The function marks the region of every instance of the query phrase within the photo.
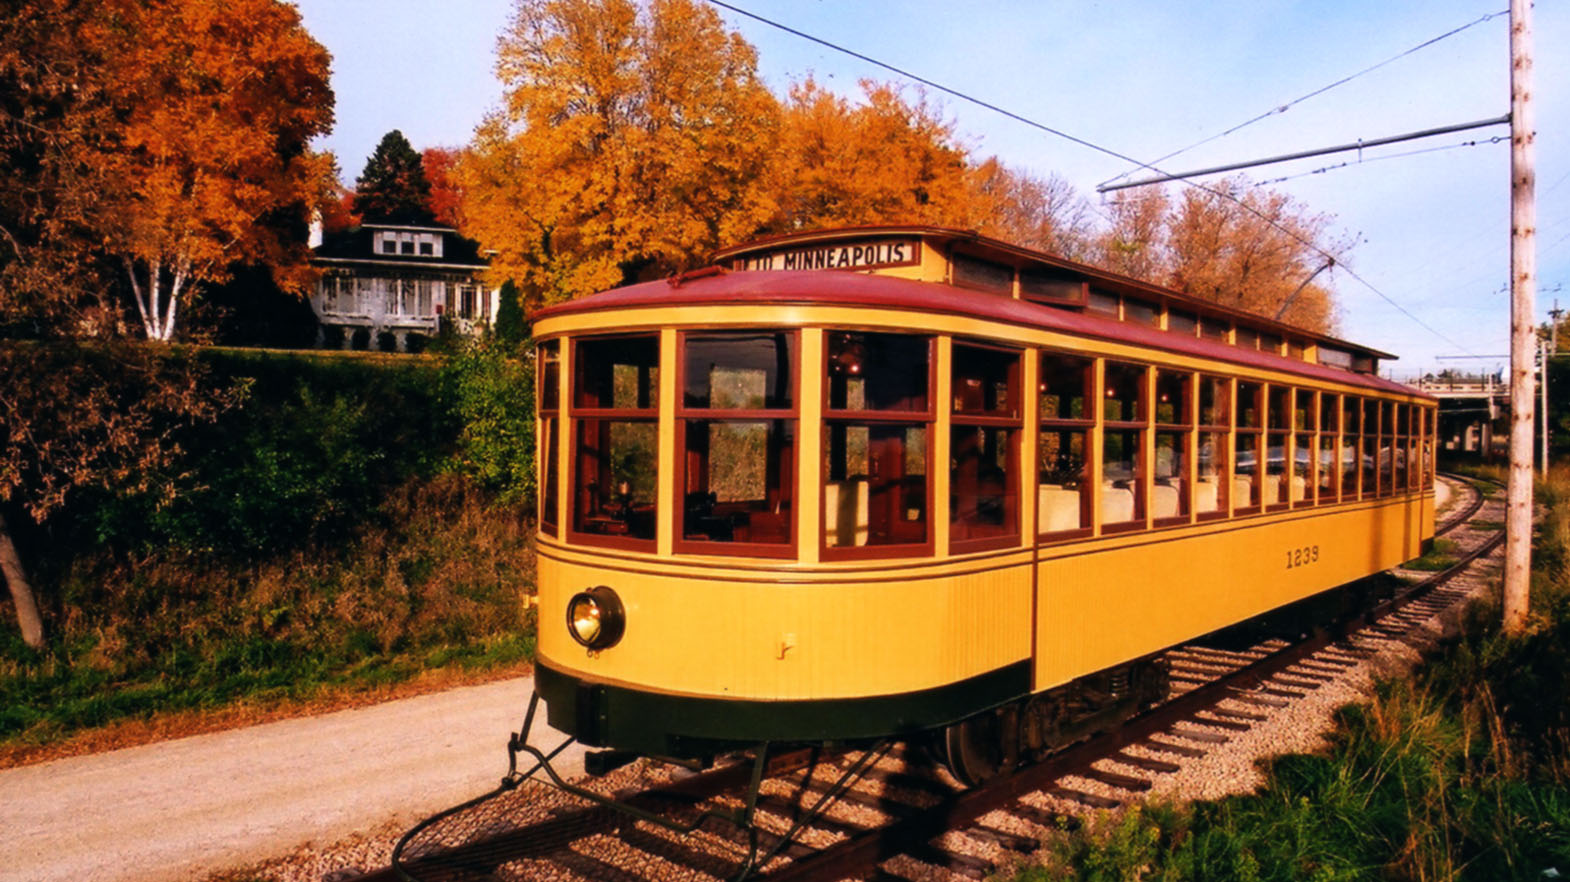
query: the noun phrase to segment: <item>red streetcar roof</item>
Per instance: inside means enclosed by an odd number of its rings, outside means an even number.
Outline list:
[[[1110,341],[1123,342],[1206,359],[1431,399],[1416,389],[1378,377],[1204,339],[1177,335],[1166,331],[1096,315],[957,288],[943,284],[861,273],[755,270],[742,272],[696,273],[677,279],[640,283],[537,310],[534,320],[597,311],[656,307],[749,304],[790,304],[868,307],[971,317]]]

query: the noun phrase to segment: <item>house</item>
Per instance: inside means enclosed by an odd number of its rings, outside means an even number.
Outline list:
[[[312,229],[312,264],[324,271],[310,303],[320,322],[319,344],[331,348],[374,348],[407,351],[437,333],[444,318],[460,333],[472,333],[494,321],[500,298],[499,289],[487,286],[481,278],[488,265],[476,243],[446,226],[369,223],[349,230],[325,235]]]

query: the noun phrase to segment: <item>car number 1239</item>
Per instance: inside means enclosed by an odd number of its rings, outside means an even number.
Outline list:
[[[1319,558],[1319,545],[1313,545],[1290,549],[1286,551],[1286,568],[1290,569],[1317,562]]]

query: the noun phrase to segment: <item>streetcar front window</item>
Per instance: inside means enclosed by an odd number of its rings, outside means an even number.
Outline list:
[[[572,415],[576,427],[572,466],[571,526],[580,536],[609,543],[631,542],[637,547],[652,547],[657,525],[659,343],[655,334],[582,339],[577,342],[573,355]]]
[[[682,490],[681,543],[728,543],[724,549],[693,548],[708,553],[787,553],[792,543],[796,414],[794,410],[794,334],[768,331],[689,333],[682,335],[683,392],[677,423],[683,456],[678,464],[678,482]],[[769,546],[750,550],[741,546]]]
[[[933,418],[931,388],[934,339],[927,336],[845,331],[826,332],[825,375],[823,546],[829,557],[927,552],[931,537],[927,523],[931,492],[929,440]]]

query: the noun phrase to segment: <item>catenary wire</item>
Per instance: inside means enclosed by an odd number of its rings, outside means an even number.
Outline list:
[[[1508,15],[1508,10],[1487,15],[1423,42],[1387,59],[1255,116],[1226,130],[1164,155],[1153,161],[1159,163],[1182,154],[1208,143],[1230,135],[1246,127],[1275,115],[1284,113],[1296,105],[1322,94],[1467,30],[1501,16]],[[1098,187],[1131,175],[1134,170],[1129,170],[1100,183]]]
[[[1510,140],[1508,136],[1497,136],[1487,139],[1477,139],[1446,145],[1411,150],[1342,162],[1295,174],[1254,182],[1253,187],[1262,187],[1358,165],[1370,164],[1381,161],[1477,146],[1500,143]]]
[[[1081,146],[1159,174],[1168,174],[1163,169],[1008,110],[985,100],[929,79],[891,64],[744,9],[722,0],[704,0],[710,4],[862,61],[956,98]],[[1339,257],[1231,195],[1200,183],[1185,179],[1178,179],[1180,184],[1198,189],[1233,203],[1326,259],[1334,262],[1335,267],[1376,295],[1416,324],[1447,343],[1465,352],[1471,352],[1468,348],[1427,323],[1352,269]]]

